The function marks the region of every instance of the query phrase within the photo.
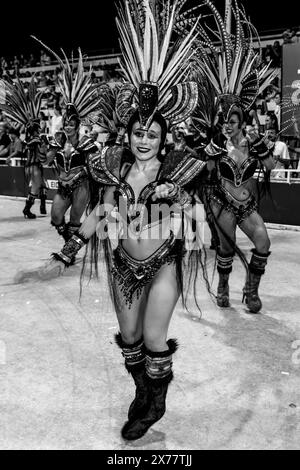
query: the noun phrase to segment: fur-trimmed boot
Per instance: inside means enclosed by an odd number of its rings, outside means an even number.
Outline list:
[[[119,334],[115,335],[115,340],[117,344],[122,350],[122,354],[125,359],[125,366],[127,370],[132,376],[136,386],[135,397],[128,410],[128,420],[134,420],[146,411],[148,404],[148,390],[146,377],[144,344],[142,339],[131,345],[126,344],[122,339],[120,332]]]
[[[249,272],[245,286],[243,289],[243,303],[244,300],[248,308],[251,313],[258,313],[262,307],[262,303],[260,298],[258,294],[258,290],[261,279],[261,277],[265,272],[265,268],[267,264],[268,258],[271,253],[269,252],[266,254],[259,253],[256,249],[252,249],[252,256],[249,265]]]
[[[172,365],[172,355],[177,349],[177,341],[172,339],[167,342],[168,346],[168,350],[161,352],[156,352],[146,349],[146,368],[148,392],[148,399],[147,410],[140,416],[135,419],[128,420],[123,427],[121,433],[123,438],[127,440],[135,440],[140,438],[145,435],[148,430],[151,426],[162,418],[166,410],[166,398],[169,385],[173,378]]]
[[[217,305],[222,308],[226,308],[230,307],[229,292],[229,277],[232,270],[232,266],[234,257],[234,253],[228,255],[222,255],[219,251],[217,254],[217,268],[219,275],[219,280],[217,292]]]
[[[27,198],[26,201],[25,206],[23,210],[24,218],[33,219],[37,218],[35,217],[37,216],[30,211],[30,210],[34,203],[37,196],[31,193],[29,193]]]

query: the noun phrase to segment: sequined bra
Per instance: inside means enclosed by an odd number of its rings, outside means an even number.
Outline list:
[[[163,200],[153,203],[152,199],[156,186],[166,181],[173,182],[183,187],[192,181],[201,171],[207,164],[202,161],[181,152],[171,152],[165,158],[159,170],[155,180],[147,184],[142,190],[137,199],[131,185],[125,180],[128,173],[134,160],[133,156],[126,162],[123,157],[124,149],[113,147],[105,147],[100,155],[99,153],[89,157],[89,171],[93,178],[99,183],[110,186],[116,186],[115,199],[118,203],[118,210],[123,202],[126,205],[128,217],[126,222],[131,224],[134,219],[140,231],[145,225],[149,225],[157,222],[165,217],[163,207],[168,215],[170,214],[168,207],[171,203],[167,200]],[[153,205],[157,209],[153,212]],[[147,217],[144,216],[147,211]],[[129,165],[127,169],[125,165]]]
[[[218,162],[218,166],[219,172],[220,177],[232,183],[237,187],[238,187],[250,180],[253,176],[258,166],[258,160],[250,155],[240,166],[228,155],[223,155]]]
[[[98,150],[93,141],[90,139],[84,136],[80,141],[77,147],[73,148],[69,155],[67,155],[64,149],[65,144],[64,139],[54,139],[50,144],[51,148],[56,149],[56,162],[58,166],[66,173],[70,172],[72,169],[81,167],[86,166],[87,162],[87,157],[88,153]]]
[[[182,187],[186,185],[197,176],[206,165],[206,163],[181,152],[172,152],[166,156],[160,168],[155,181],[151,182],[144,187],[136,200],[133,188],[125,180],[125,178],[120,176],[122,173],[121,169],[124,168],[123,151],[121,147],[117,149],[113,148],[105,147],[102,152],[89,156],[88,166],[92,177],[99,183],[109,186],[116,186],[116,190],[127,202],[128,207],[133,205],[146,204],[154,192],[157,185],[167,180],[175,183]],[[130,163],[133,163],[134,159],[131,159]]]

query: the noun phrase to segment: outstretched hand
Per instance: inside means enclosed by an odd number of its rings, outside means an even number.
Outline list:
[[[156,193],[152,196],[152,200],[155,201],[159,199],[166,199],[170,196],[168,195],[174,191],[174,184],[166,182],[166,183],[160,185],[156,187],[155,192]]]

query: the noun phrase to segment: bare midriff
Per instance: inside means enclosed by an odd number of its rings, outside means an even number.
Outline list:
[[[62,183],[70,183],[74,178],[75,177],[80,174],[84,174],[85,172],[85,170],[83,166],[82,166],[71,169],[69,172],[66,172],[61,170],[59,174],[59,178]]]
[[[247,182],[238,187],[236,186],[232,183],[228,181],[223,179],[222,182],[222,186],[238,201],[242,202],[246,202],[249,198],[251,194],[251,185],[252,185],[251,181],[247,181]]]
[[[126,238],[122,239],[121,243],[126,252],[133,258],[140,260],[145,260],[161,247],[170,236],[171,226],[171,218],[166,218],[160,221],[154,222],[150,225],[145,226],[141,231],[135,231],[134,223],[129,225],[127,231]]]

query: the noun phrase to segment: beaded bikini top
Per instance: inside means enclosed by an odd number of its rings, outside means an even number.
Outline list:
[[[190,183],[202,170],[206,165],[206,163],[189,155],[174,151],[169,153],[165,158],[160,168],[155,181],[151,182],[144,187],[136,200],[133,188],[125,179],[120,176],[122,168],[125,163],[133,164],[134,158],[127,148],[124,152],[124,147],[105,147],[101,153],[90,155],[88,159],[88,166],[91,174],[95,181],[101,184],[111,186],[116,186],[117,191],[126,199],[128,207],[133,205],[146,204],[155,191],[156,186],[166,181],[173,182],[183,187]]]
[[[50,148],[56,150],[56,159],[57,165],[61,168],[67,173],[72,170],[79,167],[86,166],[87,162],[87,152],[94,152],[99,149],[95,145],[92,139],[85,136],[82,137],[77,147],[76,148],[72,148],[68,155],[64,149],[65,145],[65,139],[56,136],[50,143]]]

